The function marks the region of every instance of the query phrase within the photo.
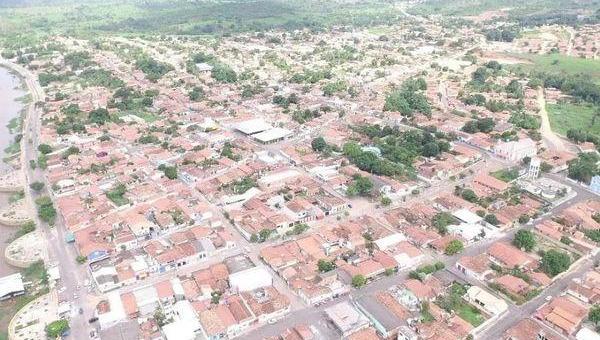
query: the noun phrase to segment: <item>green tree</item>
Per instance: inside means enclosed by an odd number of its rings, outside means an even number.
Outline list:
[[[95,124],[102,125],[106,122],[110,120],[110,115],[107,109],[105,108],[99,108],[94,110],[90,111],[88,117],[90,122]]]
[[[552,249],[544,253],[542,257],[540,266],[541,270],[550,276],[553,277],[562,272],[566,271],[569,267],[571,263],[571,260],[568,254]]]
[[[166,317],[163,311],[158,307],[157,307],[153,315],[153,317],[159,327],[161,327],[165,325],[167,321]]]
[[[366,279],[363,275],[359,274],[352,277],[352,286],[356,288],[360,288],[364,286],[366,283]]]
[[[64,333],[70,328],[69,325],[68,321],[64,319],[59,319],[61,320],[56,320],[48,324],[45,328],[46,333],[49,338],[55,339],[62,335]]]
[[[527,230],[519,230],[515,235],[512,243],[518,248],[529,252],[533,250],[536,244],[536,240],[535,237],[531,231]]]
[[[518,221],[521,224],[525,224],[530,221],[530,216],[526,214],[523,214],[519,216]]]
[[[347,193],[349,196],[353,196],[357,195],[362,196],[366,196],[370,194],[373,188],[373,182],[367,177],[356,175],[355,174],[353,183],[349,187],[348,185]]]
[[[497,215],[491,214],[487,214],[484,218],[485,221],[495,226],[499,225],[500,222],[499,221],[496,216]]]
[[[453,241],[449,242],[445,249],[445,254],[448,255],[454,255],[460,253],[464,248],[464,247],[463,243],[459,240],[451,240]]]
[[[177,168],[176,166],[165,166],[163,170],[166,177],[172,180],[176,179],[178,175]]]
[[[382,205],[387,207],[387,206],[391,205],[392,201],[389,197],[384,196],[382,197],[381,198],[381,203]]]
[[[470,189],[464,189],[466,190],[462,190],[461,195],[462,198],[472,203],[477,203],[479,199],[478,198],[474,191]]]
[[[597,328],[600,321],[600,305],[595,305],[591,307],[588,314],[588,319],[589,321],[594,323],[596,326]]]
[[[334,262],[333,261],[329,261],[322,259],[320,259],[317,264],[319,272],[323,273],[328,272],[336,268],[336,266]]]
[[[30,184],[30,188],[38,192],[42,190],[44,187],[44,183],[42,182],[37,181]]]
[[[42,196],[34,200],[38,207],[38,216],[44,221],[53,226],[57,213],[50,198],[47,196]]]
[[[53,149],[50,145],[46,144],[39,144],[38,147],[38,151],[42,153],[43,154],[48,154],[52,152],[53,150]]]
[[[325,150],[327,147],[328,146],[326,142],[323,137],[319,136],[319,137],[314,138],[311,143],[311,146],[313,150],[317,152],[321,152]]]
[[[432,222],[433,226],[437,229],[440,234],[443,235],[447,234],[447,226],[452,224],[456,222],[455,218],[449,213],[447,212],[439,212],[441,213],[437,213],[432,219]]]
[[[600,160],[599,156],[593,153],[580,153],[577,159],[572,160],[568,162],[568,177],[589,184],[591,180],[591,178],[599,173],[599,169],[597,164]]]

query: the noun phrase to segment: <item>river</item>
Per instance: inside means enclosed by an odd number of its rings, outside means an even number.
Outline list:
[[[18,117],[24,105],[17,99],[27,93],[21,87],[21,81],[7,69],[0,67],[0,163],[0,173],[4,173],[13,169],[3,160],[6,155],[5,150],[14,140],[15,134],[10,131],[8,126],[13,118]],[[5,226],[0,223],[0,277],[19,271],[18,269],[7,264],[4,257],[4,252],[8,241],[18,228]],[[0,193],[0,208],[7,205],[10,194]]]

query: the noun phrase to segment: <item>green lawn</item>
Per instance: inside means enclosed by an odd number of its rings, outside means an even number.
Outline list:
[[[518,178],[519,172],[517,168],[506,168],[490,173],[490,175],[500,180],[505,182],[509,182],[517,178]]]
[[[591,125],[593,115],[596,109],[592,106],[579,104],[575,104],[564,102],[556,104],[549,104],[546,106],[552,130],[564,136],[569,129],[580,129],[600,136],[600,118],[596,120],[595,124]]]
[[[552,73],[563,73],[573,75],[582,73],[590,76],[598,82],[600,81],[600,60],[587,59],[559,54],[547,54],[543,55],[531,54],[515,54],[512,56],[528,60],[531,64],[522,64],[518,66],[525,70],[529,70],[542,71]]]
[[[455,311],[458,316],[464,320],[468,322],[475,327],[481,325],[485,320],[481,313],[478,309],[471,305],[466,303],[461,303],[463,304],[458,305]]]

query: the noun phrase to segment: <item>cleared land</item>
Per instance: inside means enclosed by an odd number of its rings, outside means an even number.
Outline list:
[[[517,54],[512,56],[527,60],[529,64],[521,64],[517,66],[524,70],[528,71],[532,70],[553,73],[562,73],[571,75],[580,74],[588,75],[596,80],[596,82],[600,81],[600,60],[586,59],[558,54],[534,55],[536,54],[525,54],[519,55]]]
[[[592,126],[592,117],[597,109],[590,105],[578,104],[574,104],[565,102],[554,104],[548,104],[546,107],[552,130],[564,136],[569,129],[581,129],[590,133],[600,135],[600,117],[596,119],[595,124]]]

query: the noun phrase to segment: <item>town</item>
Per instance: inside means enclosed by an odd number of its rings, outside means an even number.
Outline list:
[[[27,92],[19,134],[5,151],[10,169],[0,174],[0,191],[10,196],[0,212],[0,223],[15,231],[2,255],[13,270],[0,280],[0,325],[7,329],[6,339],[307,339],[600,339],[600,61],[600,22],[555,23],[512,30],[505,11],[488,11],[454,20],[442,15],[420,15],[417,3],[402,2],[401,18],[392,23],[363,27],[336,26],[324,31],[275,29],[211,37],[178,35],[109,35],[84,38],[63,33],[24,48],[3,48],[0,64],[17,74]]]

